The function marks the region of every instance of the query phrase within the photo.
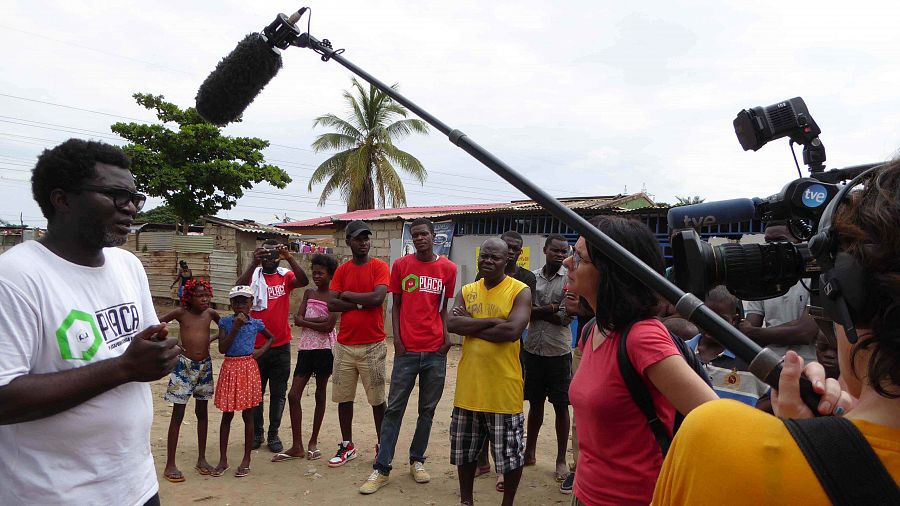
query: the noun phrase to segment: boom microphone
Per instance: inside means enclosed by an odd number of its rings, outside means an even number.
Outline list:
[[[223,126],[238,119],[243,112],[282,67],[282,58],[278,49],[269,46],[268,41],[264,35],[257,33],[251,33],[244,38],[231,53],[221,60],[199,88],[196,98],[196,110],[207,121],[218,126]]]
[[[741,222],[759,218],[759,205],[764,202],[758,198],[742,198],[675,207],[669,210],[667,216],[669,227],[673,229],[684,228],[695,228],[711,225]]]
[[[218,126],[223,126],[238,119],[243,112],[282,67],[282,60],[279,49],[285,49],[296,40],[301,33],[295,24],[308,9],[303,7],[289,17],[281,14],[260,33],[252,33],[246,36],[231,53],[221,60],[213,71],[201,85],[196,96],[196,109],[203,118]]]

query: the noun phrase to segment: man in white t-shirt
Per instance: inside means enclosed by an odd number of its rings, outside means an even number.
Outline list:
[[[32,173],[32,192],[48,222],[48,233],[38,241],[26,241],[0,256],[0,484],[0,504],[86,504],[159,505],[158,483],[148,440],[153,413],[149,382],[171,373],[181,350],[155,315],[144,268],[133,254],[115,247],[125,243],[133,219],[147,198],[136,192],[128,158],[119,148],[101,143],[71,139],[41,155]]]

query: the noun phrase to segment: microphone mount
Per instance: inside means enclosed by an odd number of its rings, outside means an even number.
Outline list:
[[[582,236],[606,257],[627,271],[641,282],[658,293],[674,305],[681,315],[705,329],[720,342],[749,364],[752,373],[772,387],[777,388],[782,368],[782,359],[772,351],[763,348],[747,337],[705,305],[697,296],[683,291],[647,265],[629,251],[611,239],[580,216],[524,177],[504,162],[482,147],[460,130],[451,127],[364,70],[343,57],[343,49],[335,50],[328,39],[319,40],[307,32],[291,39],[290,45],[308,48],[320,55],[323,62],[334,60],[351,72],[368,82],[448,137],[452,143],[470,155],[544,208],[551,214]],[[801,395],[805,403],[816,413],[819,400],[807,378],[801,378]]]

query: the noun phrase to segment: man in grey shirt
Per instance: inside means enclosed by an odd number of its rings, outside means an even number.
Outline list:
[[[816,322],[807,312],[806,308],[809,302],[809,293],[803,285],[809,286],[810,281],[806,279],[799,282],[782,296],[761,301],[745,301],[746,318],[739,325],[740,330],[759,345],[770,349],[782,357],[787,350],[793,350],[803,357],[805,363],[816,360],[815,347],[814,342],[819,331]],[[765,231],[766,243],[782,241],[796,243],[800,242],[790,231],[785,222],[771,221]]]
[[[565,457],[570,426],[568,390],[571,377],[571,346],[572,338],[569,326],[571,318],[566,312],[564,300],[567,270],[562,264],[569,251],[569,244],[563,236],[554,234],[547,237],[543,250],[546,257],[544,268],[533,271],[536,277],[536,286],[530,325],[524,344],[523,360],[525,373],[524,396],[529,403],[525,457],[525,465],[534,465],[537,440],[544,416],[544,403],[547,398],[554,408],[557,442],[556,475],[559,480],[565,479],[568,473]]]

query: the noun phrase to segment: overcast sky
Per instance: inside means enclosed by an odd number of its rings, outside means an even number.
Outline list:
[[[731,126],[737,111],[801,95],[821,129],[830,169],[894,157],[900,144],[900,68],[896,63],[900,37],[896,24],[900,10],[896,2],[657,1],[465,2],[332,0],[312,3],[312,34],[346,50],[343,56],[385,82],[400,84],[400,92],[446,123],[460,129],[554,196],[603,195],[646,190],[659,201],[673,201],[675,196],[699,195],[709,200],[770,195],[798,175],[785,138],[774,142],[755,153],[742,151]],[[73,136],[121,143],[108,127],[116,121],[155,121],[155,117],[130,98],[136,92],[159,94],[183,107],[193,106],[198,85],[247,32],[258,31],[278,14],[300,7],[291,3],[266,1],[26,1],[4,2],[0,34],[0,219],[42,226],[46,223],[30,195],[29,172],[39,151]],[[308,175],[329,155],[312,153],[313,118],[324,113],[347,114],[341,93],[350,86],[351,74],[335,62],[323,63],[309,50],[293,48],[284,53],[284,68],[247,110],[243,122],[225,128],[227,134],[262,137],[273,144],[265,153],[268,161],[286,170],[295,181],[282,191],[262,184],[221,216],[272,222],[286,214],[293,219],[340,213],[346,206],[336,199],[317,209],[318,189],[307,193]],[[495,202],[526,198],[432,129],[432,135],[401,140],[400,147],[418,157],[430,172],[426,186],[406,185],[410,205]]]

